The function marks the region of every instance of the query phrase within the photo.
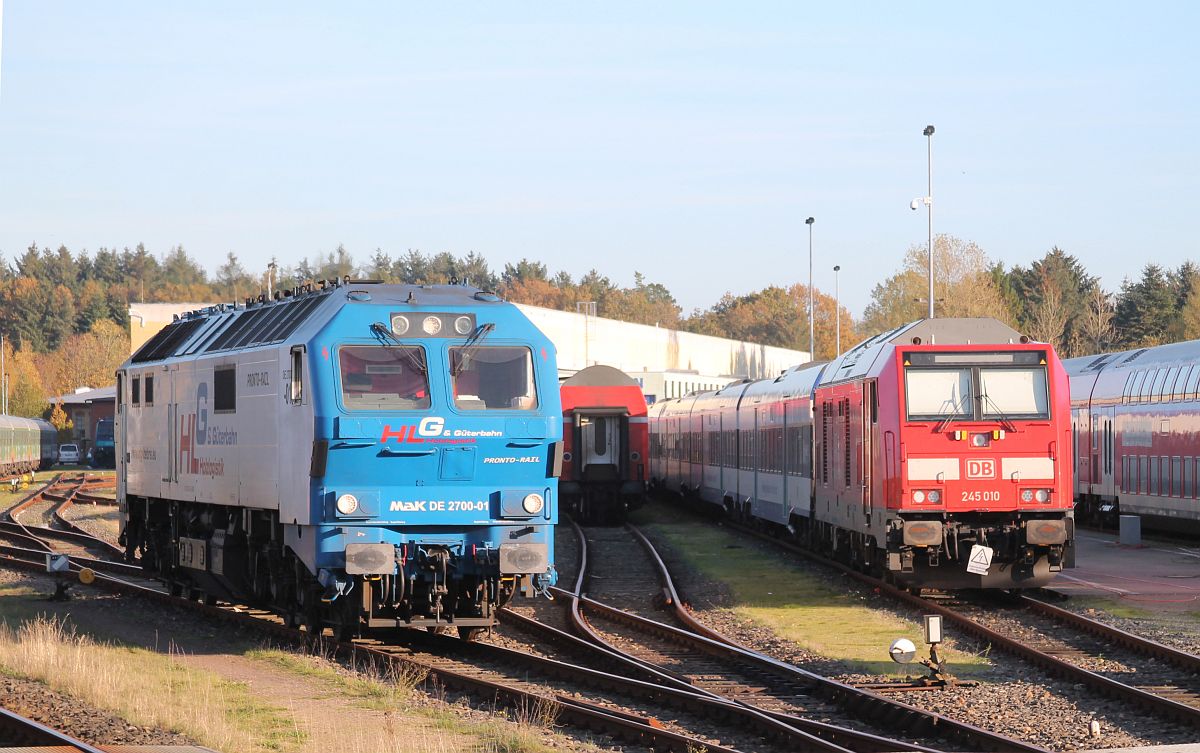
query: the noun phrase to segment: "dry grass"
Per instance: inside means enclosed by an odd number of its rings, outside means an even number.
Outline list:
[[[559,705],[544,699],[503,712],[505,717],[486,720],[471,718],[467,708],[453,706],[446,702],[437,686],[432,687],[433,695],[442,702],[434,706],[420,703],[416,689],[427,679],[423,671],[383,665],[369,665],[351,670],[324,655],[307,655],[267,648],[246,652],[248,657],[320,682],[335,697],[352,699],[359,707],[381,712],[380,723],[372,728],[356,728],[349,737],[345,729],[328,718],[311,719],[307,725],[312,750],[335,750],[348,753],[364,753],[402,751],[443,751],[474,750],[483,753],[550,753],[564,744],[548,745],[543,740],[552,736]],[[327,740],[333,747],[319,747]]]
[[[107,709],[134,723],[179,732],[207,746],[226,751],[275,751],[292,749],[302,743],[304,735],[277,709],[256,699],[244,684],[226,681],[214,673],[186,667],[171,655],[101,643],[75,632],[56,620],[39,616],[14,628],[8,624],[0,625],[0,665],[6,672],[41,682],[54,689],[96,707]]]

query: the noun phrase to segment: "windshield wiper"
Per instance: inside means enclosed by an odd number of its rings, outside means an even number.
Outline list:
[[[965,394],[951,407],[951,411],[934,427],[934,433],[939,433],[954,420],[964,418],[959,411],[964,401],[970,399],[970,394]],[[944,410],[942,413],[946,413]]]
[[[458,352],[458,362],[452,370],[452,376],[457,376],[467,363],[470,355],[483,339],[495,329],[495,323],[488,322],[480,325],[475,329],[462,347]]]
[[[981,397],[994,408],[1000,420],[1002,427],[1007,431],[1012,432],[1016,432],[1016,427],[1000,407],[994,403],[986,393],[982,393]]]
[[[386,324],[375,322],[369,326],[373,334],[380,340],[384,347],[402,346],[401,352],[414,371],[423,375],[427,375],[427,367],[423,360],[416,355],[416,348],[405,346]]]

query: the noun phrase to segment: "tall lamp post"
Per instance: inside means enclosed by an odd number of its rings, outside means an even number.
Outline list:
[[[932,139],[935,129],[933,125],[927,125],[923,132],[927,139],[927,159],[928,187],[926,196],[914,199],[910,206],[915,211],[922,203],[927,207],[928,223],[928,318],[934,318],[934,269],[932,219],[932,206],[933,202],[932,187]]]
[[[835,273],[835,307],[834,314],[835,318],[836,344],[836,356],[840,357],[841,348],[840,347],[840,296],[839,277],[840,265],[836,265],[832,268]]]
[[[815,343],[814,308],[813,277],[813,240],[812,231],[815,218],[810,216],[806,219],[805,223],[808,227],[809,231],[809,282],[808,286],[809,310],[809,335],[810,361],[815,361]]]

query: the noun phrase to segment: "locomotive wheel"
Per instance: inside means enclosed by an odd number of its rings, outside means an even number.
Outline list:
[[[335,603],[336,613],[333,624],[333,630],[335,639],[341,642],[346,642],[359,635],[360,629],[358,606],[355,601],[347,597],[343,597]]]
[[[302,607],[302,612],[305,629],[314,640],[322,635],[325,625],[322,606],[320,598],[320,592],[317,588],[311,587],[306,589],[304,603]]]

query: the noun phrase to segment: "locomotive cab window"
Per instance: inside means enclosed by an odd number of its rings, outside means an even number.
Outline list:
[[[350,411],[374,410],[418,410],[430,408],[430,399],[427,364],[424,350],[417,346],[398,346],[344,346],[338,352],[343,404]]]
[[[983,417],[1032,418],[1046,419],[1049,415],[1046,371],[1043,367],[1031,368],[980,369],[980,387]]]
[[[945,418],[971,418],[973,409],[973,393],[970,369],[911,369],[906,372],[906,390],[909,420],[937,420]]]
[[[140,405],[140,393],[141,379],[138,375],[131,379],[131,391],[130,403],[133,405]]]
[[[145,378],[145,404],[152,407],[154,400],[154,379],[153,375],[147,375]]]
[[[1049,415],[1048,381],[1044,353],[1036,351],[998,352],[906,353],[905,379],[908,421],[1019,419],[1047,419]]]
[[[534,378],[532,354],[529,348],[518,346],[466,346],[450,348],[450,365],[455,407],[462,410],[533,410],[537,408],[537,398]]]

